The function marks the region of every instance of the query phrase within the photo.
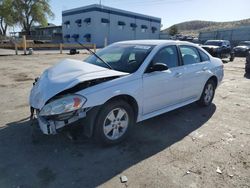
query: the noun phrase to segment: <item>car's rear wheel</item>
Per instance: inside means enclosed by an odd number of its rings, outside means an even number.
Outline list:
[[[249,69],[246,65],[245,70],[246,75],[247,74],[250,74],[250,66]]]
[[[100,143],[106,145],[115,144],[120,142],[124,140],[128,135],[134,123],[134,114],[133,110],[129,104],[122,100],[114,100],[116,101],[109,102],[103,106],[97,118],[95,128],[95,139]]]
[[[213,80],[211,79],[209,80],[208,80],[203,90],[201,97],[200,97],[199,101],[197,101],[200,106],[209,106],[212,102],[214,97],[215,91],[215,84]]]
[[[234,61],[235,56],[232,52],[230,55],[229,61],[232,62]]]

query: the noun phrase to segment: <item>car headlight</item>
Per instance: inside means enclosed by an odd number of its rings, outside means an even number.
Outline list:
[[[83,106],[87,99],[79,95],[69,95],[55,100],[45,105],[41,110],[39,114],[41,116],[51,116],[63,114],[75,111],[79,109]]]

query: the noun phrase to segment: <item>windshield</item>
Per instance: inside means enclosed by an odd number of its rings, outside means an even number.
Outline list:
[[[222,46],[222,42],[218,41],[209,41],[205,42],[205,45],[209,45],[218,46]]]
[[[250,42],[240,42],[238,46],[250,46]]]
[[[102,59],[106,62],[115,70],[124,72],[131,73],[135,72],[140,66],[143,62],[149,53],[150,53],[154,46],[152,45],[146,45],[126,44],[115,44],[98,51],[96,54]],[[83,61],[88,62],[89,63],[107,68],[109,67],[105,64],[103,62],[93,55],[92,55]]]

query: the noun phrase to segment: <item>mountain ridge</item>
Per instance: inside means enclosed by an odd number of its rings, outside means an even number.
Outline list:
[[[238,27],[246,26],[250,26],[250,18],[248,19],[246,19],[234,21],[221,22],[209,21],[197,20],[187,21],[172,25],[175,26],[177,26],[178,30],[179,33],[181,34],[198,36],[199,32],[206,31],[211,31],[221,29],[233,28]],[[167,33],[172,26],[161,31],[164,33]]]

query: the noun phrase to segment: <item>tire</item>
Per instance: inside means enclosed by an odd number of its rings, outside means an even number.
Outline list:
[[[130,105],[124,101],[122,100],[117,100],[106,103],[103,107],[102,107],[97,117],[97,119],[95,125],[95,130],[94,135],[95,139],[99,144],[104,145],[111,145],[116,144],[124,140],[129,134],[130,133],[134,123],[135,123],[135,117],[134,112]]]
[[[235,55],[234,54],[230,54],[230,58],[229,61],[232,62],[234,61]]]
[[[211,79],[209,80],[208,80],[203,90],[202,94],[200,98],[197,102],[199,106],[205,107],[211,105],[212,102],[214,97],[215,91],[215,84],[213,80]]]
[[[250,74],[250,68],[245,67],[245,72],[246,74]]]

